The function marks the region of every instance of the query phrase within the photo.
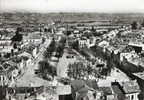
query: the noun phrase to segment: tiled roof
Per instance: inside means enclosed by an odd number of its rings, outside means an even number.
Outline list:
[[[125,93],[135,93],[140,92],[140,89],[138,83],[135,81],[127,81],[129,82],[124,82],[122,83],[123,89]]]
[[[112,95],[112,91],[111,87],[99,87],[99,89],[101,92],[102,90],[104,94],[107,95]]]
[[[112,85],[112,89],[115,95],[116,94],[123,94],[123,93],[119,87],[120,86],[114,85]]]
[[[83,93],[87,93],[89,89],[90,90],[94,91],[95,88],[95,90],[99,88],[97,88],[97,83],[96,85],[94,81],[88,81],[78,80],[74,80],[74,82],[73,80],[71,84],[72,88],[73,93],[74,92]]]
[[[143,80],[144,80],[144,72],[139,72],[137,73],[133,73],[133,75],[134,75]]]
[[[96,89],[94,90],[98,89],[98,86],[96,81],[94,80],[88,80],[84,82],[87,83],[85,84],[91,88]]]
[[[89,88],[87,87],[82,87],[82,88],[77,91],[77,92],[81,94],[86,93],[88,92]]]
[[[71,85],[74,92],[78,91],[80,89],[85,86],[85,82],[81,80],[75,80],[71,82]]]
[[[7,61],[6,64],[13,66],[16,66],[17,64],[15,62],[11,61]]]
[[[120,86],[119,82],[112,82],[111,86],[112,88],[113,93],[116,94],[124,94],[124,92],[121,85]]]
[[[41,36],[38,34],[31,34],[28,36],[23,37],[23,39],[41,39]]]
[[[71,94],[71,86],[69,85],[65,85],[63,86],[57,86],[57,90],[56,88],[58,94],[61,95]]]
[[[26,57],[31,58],[33,56],[31,54],[27,52],[24,52],[18,55],[18,56],[22,57]]]

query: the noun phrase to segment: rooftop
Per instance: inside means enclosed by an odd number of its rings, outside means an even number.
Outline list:
[[[140,72],[136,73],[133,73],[133,75],[143,80],[144,80],[144,72]]]
[[[99,90],[104,92],[105,95],[111,95],[112,94],[112,90],[111,87],[99,87]]]
[[[134,80],[135,81],[122,82],[123,89],[125,93],[133,93],[140,92],[140,88],[137,82]]]
[[[116,94],[123,94],[124,93],[119,83],[117,82],[113,82],[111,88],[112,86],[113,93]]]

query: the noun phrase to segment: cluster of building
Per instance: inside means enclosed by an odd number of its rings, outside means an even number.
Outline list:
[[[96,98],[94,99],[97,100],[139,100],[139,95],[141,95],[142,91],[139,85],[138,79],[139,78],[141,74],[139,73],[137,74],[133,72],[141,72],[143,71],[143,62],[142,58],[143,50],[143,38],[142,38],[144,30],[131,30],[131,29],[130,25],[122,26],[117,27],[119,28],[113,27],[109,32],[109,25],[107,28],[103,28],[107,30],[105,30],[95,27],[95,30],[91,29],[94,27],[88,27],[83,25],[82,28],[77,27],[79,26],[72,28],[67,28],[68,39],[67,41],[70,47],[71,47],[73,42],[77,41],[78,45],[79,45],[79,49],[85,49],[85,48],[97,53],[99,57],[103,58],[104,60],[102,61],[104,64],[104,61],[107,60],[109,65],[109,61],[114,64],[113,65],[113,66],[121,70],[131,77],[135,79],[136,80],[130,80],[122,82],[118,80],[114,81],[111,82],[111,86],[107,87],[103,86],[98,88],[101,90],[101,94],[105,94],[105,99],[102,98],[104,97]],[[94,100],[92,94],[87,94],[91,96],[86,96],[86,95],[84,91],[90,90],[93,94],[95,92],[94,88],[91,88],[84,85],[85,86],[79,86],[77,87],[82,87],[84,88],[80,88],[76,94],[75,99],[76,100],[87,100],[87,99]],[[89,58],[92,54],[93,56],[90,58],[95,57],[93,53],[88,52]],[[96,61],[100,61],[99,60],[95,56]],[[137,79],[134,75],[138,77]],[[75,83],[78,84],[78,82]],[[81,82],[80,85],[82,84]]]
[[[1,36],[0,45],[0,54],[1,59],[0,61],[1,65],[0,72],[1,70],[0,81],[1,79],[0,83],[2,86],[9,85],[13,84],[14,80],[22,75],[26,69],[28,67],[32,64],[34,63],[35,58],[36,58],[38,53],[40,49],[40,45],[42,44],[42,38],[39,36],[37,36],[41,33],[36,33],[36,32],[29,35],[29,33],[27,36],[23,36],[23,37],[22,41],[13,43],[12,39],[11,41],[12,35],[10,38],[10,36],[8,37],[4,35]],[[18,45],[16,47],[16,49],[14,45]]]
[[[19,22],[11,22],[14,23],[18,23],[24,25],[29,25],[20,34],[24,35],[21,41],[14,41],[11,39],[15,36],[12,34],[16,32],[15,28],[5,27],[0,28],[0,84],[1,88],[0,91],[4,91],[5,94],[0,94],[3,98],[3,95],[8,99],[13,100],[32,100],[36,99],[41,100],[143,100],[144,96],[144,62],[143,64],[144,58],[144,40],[143,42],[144,34],[144,29],[132,30],[130,24],[122,25],[112,24],[108,21],[103,21],[107,23],[98,25],[97,23],[93,22],[74,23],[66,22],[65,23],[48,25],[42,24],[35,25],[34,19],[30,21],[25,23]],[[11,87],[13,83],[27,71],[27,68],[36,63],[38,57],[41,50],[44,46],[45,40],[49,38],[50,35],[58,44],[63,37],[67,38],[66,39],[64,54],[59,58],[55,57],[56,53],[57,52],[53,51],[52,56],[50,60],[51,63],[56,62],[53,64],[57,70],[57,76],[55,76],[51,86],[23,87]],[[97,81],[107,80],[107,78],[96,80],[96,78],[87,79],[83,80],[70,79],[67,74],[69,62],[72,64],[79,61],[87,66],[91,66],[95,69],[101,70],[110,66],[114,67],[118,69],[116,73],[124,72],[130,80],[124,81],[120,81],[119,77],[109,80],[110,85],[99,85]],[[66,78],[63,80],[67,82],[59,82],[58,79]],[[70,52],[69,49],[73,52],[65,54],[65,52]],[[7,34],[2,34],[6,31],[3,30],[6,30]],[[64,70],[66,72],[63,74]],[[48,33],[50,33],[48,37]],[[11,23],[8,24],[11,25]]]

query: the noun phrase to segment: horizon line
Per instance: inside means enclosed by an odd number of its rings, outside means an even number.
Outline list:
[[[4,11],[0,10],[0,13],[37,13],[42,14],[55,13],[93,13],[106,14],[144,14],[144,12],[139,11],[141,12],[135,11],[137,12],[125,11],[111,11],[107,12],[97,11],[49,11],[45,12],[35,11],[30,11],[24,10],[20,11],[14,10],[16,11]]]

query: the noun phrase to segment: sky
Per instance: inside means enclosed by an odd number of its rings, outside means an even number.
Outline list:
[[[44,12],[42,13],[49,12],[105,12],[103,13],[112,12],[134,12],[132,13],[142,12],[143,14],[144,10],[144,0],[0,0],[0,11],[3,12],[21,11],[36,12]]]

